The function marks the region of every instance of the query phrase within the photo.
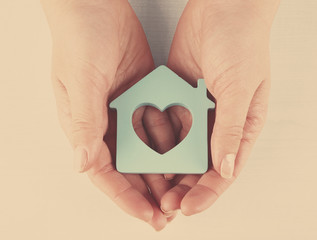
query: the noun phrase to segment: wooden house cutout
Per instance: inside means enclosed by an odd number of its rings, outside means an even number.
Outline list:
[[[208,109],[212,109],[216,106],[212,101],[207,98],[207,91],[205,83],[203,79],[199,79],[197,83],[197,88],[193,87],[168,68],[162,65],[154,70],[110,103],[110,107],[117,109],[117,124],[116,167],[119,172],[128,173],[174,173],[178,174],[185,173],[204,173],[208,168],[208,128],[207,123],[208,113]],[[179,105],[185,107],[191,112],[192,118],[192,126],[185,139],[172,149],[164,154],[160,154],[149,147],[138,137],[133,128],[132,121],[132,117],[135,110],[142,106],[152,106],[162,111],[174,105]]]

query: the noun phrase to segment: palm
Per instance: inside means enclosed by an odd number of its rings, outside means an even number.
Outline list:
[[[175,177],[174,181],[175,187],[163,196],[162,203],[162,208],[170,210],[180,208],[184,214],[189,215],[202,211],[211,205],[234,180],[237,173],[241,170],[253,144],[253,140],[261,127],[257,125],[264,109],[267,100],[269,80],[269,62],[267,40],[266,34],[253,33],[251,29],[258,29],[250,25],[258,23],[250,22],[248,17],[242,18],[239,14],[239,20],[235,22],[234,17],[219,17],[219,11],[214,11],[213,6],[206,1],[189,1],[178,24],[169,55],[168,66],[194,87],[198,78],[205,78],[207,87],[215,99],[223,93],[225,88],[232,83],[231,81],[238,75],[242,78],[253,79],[246,84],[258,86],[249,107],[247,120],[244,126],[243,138],[244,142],[240,147],[240,151],[237,158],[236,171],[234,178],[228,179],[222,178],[215,169],[220,167],[210,164],[210,168],[204,175],[180,175]],[[184,111],[179,108],[168,113],[173,116],[173,125],[182,132],[187,132],[192,119],[182,117]],[[215,118],[214,112],[209,112],[209,135],[210,137]],[[218,146],[212,137],[211,144],[211,151],[217,151]],[[264,39],[249,39],[260,37]],[[239,154],[243,159],[239,161]]]
[[[73,85],[75,81],[87,84],[87,88],[92,88],[96,96],[102,96],[104,100],[101,107],[99,103],[94,102],[91,104],[102,111],[96,111],[96,116],[84,116],[91,120],[104,136],[104,143],[101,148],[100,154],[89,170],[88,174],[93,183],[113,199],[119,206],[132,215],[150,222],[157,230],[164,227],[166,223],[166,218],[160,210],[159,205],[161,197],[170,187],[169,182],[165,181],[162,175],[151,175],[123,174],[116,171],[114,167],[115,152],[116,118],[116,113],[108,108],[108,103],[119,95],[141,78],[154,69],[154,64],[146,38],[142,28],[130,5],[125,1],[117,1],[112,7],[102,8],[101,6],[81,7],[72,8],[71,12],[66,13],[71,16],[70,21],[64,22],[61,28],[62,35],[56,34],[53,62],[54,77],[53,81],[61,123],[70,140],[73,136],[72,122],[82,120],[74,118],[71,113],[72,105],[68,95],[77,90]],[[137,133],[143,141],[148,142],[147,135],[143,127],[142,119],[146,112],[148,117],[153,115],[155,120],[155,114],[141,107],[134,115],[133,124]],[[79,77],[71,83],[69,79]],[[149,192],[147,186],[151,187],[151,195]],[[85,112],[80,115],[87,115]]]

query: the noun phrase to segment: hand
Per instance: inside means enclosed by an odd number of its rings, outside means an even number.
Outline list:
[[[245,163],[263,126],[267,110],[270,82],[269,57],[269,39],[270,27],[278,4],[276,0],[264,1],[233,1],[203,0],[190,0],[187,5],[181,17],[173,40],[168,61],[168,66],[195,87],[197,79],[204,78],[208,89],[216,101],[216,108],[215,117],[211,140],[211,147],[212,165],[204,175],[187,175],[177,176],[174,180],[175,186],[164,195],[161,202],[161,208],[168,212],[179,209],[186,215],[191,215],[202,211],[210,206],[228,187],[238,175]],[[187,131],[186,126],[190,125],[191,118],[183,118],[184,111],[180,109],[168,112],[172,117],[174,126],[181,131]],[[210,118],[210,129],[213,124],[213,117],[211,113]]]
[[[153,59],[143,30],[134,12],[126,0],[106,1],[70,1],[48,0],[42,2],[50,25],[53,41],[52,78],[56,100],[58,113],[61,125],[75,151],[74,158],[76,171],[87,172],[89,177],[96,186],[104,192],[125,211],[133,216],[148,222],[157,230],[161,229],[176,215],[164,215],[159,208],[160,199],[171,186],[161,175],[155,175],[121,174],[115,170],[113,161],[115,154],[116,112],[108,110],[108,103],[154,69]],[[146,125],[150,127],[154,133],[159,129],[158,139],[152,139],[152,142],[160,152],[169,147],[173,138],[170,121],[165,121],[166,124],[157,124],[168,117],[144,107],[136,111],[133,118],[133,124],[137,133],[144,142],[150,144],[142,124],[142,120],[144,116]],[[150,195],[147,186],[152,190]],[[170,140],[165,142],[164,138]],[[162,138],[164,143],[160,144]]]

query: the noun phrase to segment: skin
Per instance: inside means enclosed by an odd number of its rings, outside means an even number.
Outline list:
[[[154,69],[153,59],[142,27],[130,5],[125,0],[109,1],[80,1],[42,1],[52,33],[53,44],[52,65],[52,79],[60,122],[63,129],[74,149],[79,146],[83,146],[89,155],[89,160],[82,172],[86,171],[90,179],[100,190],[104,192],[120,207],[129,214],[145,221],[152,225],[156,230],[160,230],[175,217],[175,214],[164,215],[159,206],[161,197],[172,185],[164,179],[163,175],[152,175],[122,174],[116,171],[114,166],[115,152],[116,112],[108,110],[108,103]],[[144,142],[151,144],[144,129],[142,122],[142,118],[149,119],[144,122],[155,131],[160,129],[160,120],[165,115],[157,117],[157,110],[141,108],[134,114],[133,123],[136,132]],[[157,151],[163,151],[174,137],[173,132],[168,129],[166,133],[156,135],[165,143],[160,144],[159,140],[152,139],[151,143],[161,147]],[[147,186],[151,187],[151,195],[149,192]]]
[[[250,1],[190,0],[185,9],[176,30],[167,65],[189,83],[196,87],[197,78],[204,78],[208,89],[217,104],[216,112],[209,114],[209,125],[211,140],[210,168],[204,175],[169,175],[153,174],[143,175],[118,173],[114,167],[115,151],[116,113],[108,109],[109,102],[114,99],[155,68],[151,52],[141,25],[131,7],[126,0],[42,0],[42,4],[48,20],[53,40],[52,63],[52,79],[60,122],[75,152],[75,166],[78,171],[87,173],[92,182],[121,208],[129,214],[147,222],[157,230],[163,229],[167,223],[175,217],[175,211],[180,208],[184,215],[191,215],[205,210],[225,191],[241,171],[263,126],[267,109],[270,82],[269,59],[269,32],[278,4],[278,0]],[[147,144],[160,153],[166,152],[185,137],[191,127],[191,115],[185,108],[174,107],[163,113],[151,107],[142,107],[133,114],[133,125],[138,136]],[[221,160],[228,154],[235,154],[234,172],[231,178],[221,176]]]
[[[268,100],[270,84],[269,41],[270,30],[274,15],[278,6],[278,1],[269,1],[265,3],[258,1],[225,1],[191,0],[187,5],[179,21],[171,48],[167,66],[195,87],[198,78],[204,78],[208,89],[216,102],[216,112],[210,113],[209,124],[213,129],[210,143],[212,163],[208,171],[202,175],[187,175],[177,176],[173,182],[175,186],[164,195],[161,202],[161,207],[166,211],[170,212],[180,208],[183,214],[190,215],[200,212],[211,206],[217,199],[234,181],[245,164],[247,159],[264,124],[268,106]],[[183,109],[175,109],[168,113],[173,116],[173,128],[181,128],[181,132],[187,132],[192,118],[185,118]],[[232,177],[221,176],[221,162],[227,153],[236,155]]]

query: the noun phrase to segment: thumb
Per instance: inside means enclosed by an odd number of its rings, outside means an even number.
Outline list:
[[[235,161],[243,134],[243,131],[250,103],[253,95],[244,87],[242,87],[237,84],[231,84],[230,86],[221,92],[220,96],[215,96],[217,101],[216,106],[216,117],[211,139],[212,160],[214,169],[224,178],[230,178],[233,176]]]
[[[67,90],[69,96],[72,119],[71,126],[71,142],[74,149],[74,167],[76,171],[81,172],[87,171],[97,159],[103,142],[103,137],[107,127],[107,111],[105,102],[105,95],[97,88],[95,83],[86,79],[76,79]]]

